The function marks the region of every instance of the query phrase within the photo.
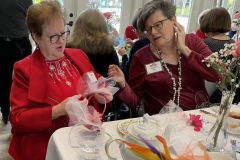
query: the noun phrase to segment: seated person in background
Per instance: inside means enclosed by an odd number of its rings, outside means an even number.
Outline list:
[[[13,80],[10,97],[11,106],[10,119],[12,126],[12,137],[9,149],[9,154],[16,160],[44,160],[49,139],[53,132],[59,128],[68,126],[69,118],[65,109],[66,103],[73,98],[80,98],[85,88],[84,82],[82,78],[83,74],[92,71],[96,77],[100,77],[100,75],[95,73],[94,69],[88,59],[84,52],[78,49],[65,49],[66,41],[69,31],[65,27],[61,6],[58,1],[41,1],[40,3],[33,5],[28,9],[26,21],[29,29],[37,47],[33,53],[22,60],[14,64],[14,71]],[[92,104],[98,111],[102,110],[97,102],[100,98],[98,94],[96,94]],[[112,93],[105,91],[107,92],[102,94],[105,96],[108,103],[112,98]]]
[[[195,34],[200,38],[203,39],[207,37],[204,32],[202,32],[200,28],[198,28]],[[199,26],[200,24],[200,22],[206,14],[210,9],[205,9],[207,10],[202,11],[199,16],[198,21]]]
[[[131,25],[130,25],[126,27],[124,34],[125,39],[131,39],[133,41],[138,38],[136,33],[136,29]]]
[[[139,8],[135,14],[132,24],[136,31],[136,32],[138,39],[138,40],[133,43],[130,50],[129,55],[127,55],[127,53],[124,48],[119,50],[118,52],[122,57],[122,69],[124,73],[126,80],[128,80],[129,68],[130,64],[132,60],[133,55],[140,49],[146,45],[149,44],[149,40],[147,39],[145,34],[141,31],[139,30],[138,26],[138,22],[139,18],[141,15],[141,8]]]
[[[139,29],[146,34],[147,38],[150,40],[150,44],[142,48],[134,55],[130,66],[128,84],[127,84],[121,71],[117,66],[113,65],[109,66],[109,76],[114,78],[118,82],[121,89],[118,94],[119,98],[130,107],[136,107],[143,100],[145,111],[151,115],[159,113],[162,107],[172,100],[184,110],[196,109],[195,94],[200,93],[206,95],[207,93],[204,83],[204,79],[215,82],[219,80],[217,73],[207,67],[201,60],[211,54],[211,52],[207,46],[197,37],[193,34],[185,34],[184,29],[176,20],[176,7],[172,3],[165,1],[152,1],[143,6],[141,16],[138,22]]]
[[[225,8],[214,8],[210,10],[205,14],[205,15],[200,21],[200,29],[206,34],[207,38],[204,39],[204,43],[208,45],[212,52],[218,52],[219,50],[224,48],[224,44],[226,43],[228,44],[236,42],[227,35],[225,34],[230,31],[231,31],[231,18],[228,12]]]
[[[200,28],[207,36],[208,37],[204,39],[204,43],[208,45],[208,46],[212,51],[213,52],[218,52],[222,49],[224,48],[224,44],[236,43],[235,42],[235,41],[225,34],[230,31],[231,31],[231,18],[228,12],[225,8],[213,8],[208,12],[200,22]],[[215,103],[220,103],[221,98],[222,94],[220,90],[216,89],[210,98],[210,102]],[[232,103],[236,103],[240,101],[239,89],[237,89],[237,92],[235,97]]]
[[[105,77],[107,77],[108,69],[108,65],[113,64],[119,65],[119,60],[117,54],[113,45],[113,42],[109,35],[109,30],[108,32],[107,24],[102,13],[95,9],[87,9],[81,13],[77,19],[76,23],[75,21],[73,32],[67,43],[67,47],[74,48],[78,48],[84,51],[87,55],[90,61],[94,67],[96,71]]]
[[[111,12],[107,12],[103,13],[103,14],[106,20],[107,24],[108,30],[112,38],[114,45],[114,46],[118,46],[119,42],[119,34],[116,28],[113,26],[112,21],[113,17],[111,16],[113,16]]]

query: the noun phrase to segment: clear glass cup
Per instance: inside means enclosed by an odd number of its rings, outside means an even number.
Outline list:
[[[69,139],[71,147],[75,148],[79,148],[81,153],[81,158],[85,160],[100,160],[101,158],[100,154],[100,150],[104,149],[104,134],[103,130],[99,129],[99,128],[88,125],[89,126],[83,125],[79,125],[77,126],[73,126],[71,132],[70,130]]]

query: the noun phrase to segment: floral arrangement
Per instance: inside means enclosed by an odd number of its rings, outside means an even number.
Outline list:
[[[219,52],[215,52],[203,60],[203,62],[205,62],[208,67],[212,67],[218,74],[221,78],[217,85],[217,86],[221,91],[228,90],[232,93],[234,93],[239,86],[240,84],[239,73],[240,75],[240,41],[238,41],[238,42],[230,44],[225,44],[225,48],[220,50]]]

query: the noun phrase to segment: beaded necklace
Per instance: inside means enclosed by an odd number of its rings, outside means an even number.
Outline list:
[[[180,101],[180,92],[182,88],[182,79],[181,77],[182,73],[181,58],[180,54],[179,53],[178,66],[178,85],[176,84],[176,80],[174,76],[173,78],[173,74],[170,70],[165,62],[161,56],[161,52],[162,53],[159,49],[155,48],[157,52],[157,54],[159,58],[160,62],[162,65],[166,70],[170,77],[173,82],[173,92],[174,90],[173,98],[173,102],[175,102],[176,101],[176,97],[177,95],[177,104],[179,107]]]

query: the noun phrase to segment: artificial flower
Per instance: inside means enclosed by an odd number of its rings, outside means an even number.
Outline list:
[[[201,130],[202,126],[202,119],[199,118],[202,116],[198,115],[190,114],[189,117],[190,115],[189,119],[189,123],[193,126],[194,126],[194,130],[198,132]]]
[[[158,155],[157,156],[161,158],[162,160],[162,156],[160,152],[149,142],[145,139],[143,137],[139,136],[140,140],[154,153]]]
[[[127,145],[129,150],[137,156],[142,158],[144,160],[172,160],[174,159],[172,158],[171,159],[170,150],[165,139],[161,136],[160,135],[156,135],[157,140],[163,145],[165,154],[159,151],[148,141],[141,137],[142,138],[138,139],[146,145],[143,146],[138,143],[138,144],[131,143],[127,141],[123,140],[119,140],[124,144]],[[210,158],[206,150],[206,149],[201,142],[198,142],[198,143],[194,148],[190,147],[190,143],[188,146],[185,146],[186,148],[182,155],[176,155],[176,158],[175,156],[174,160],[205,160],[210,160]],[[203,155],[194,155],[194,149],[197,148],[198,148],[198,152],[199,150],[203,151]]]
[[[158,155],[152,152],[149,148],[143,147],[139,145],[132,143],[130,143],[126,141],[121,141],[129,147],[129,150],[136,154],[138,156],[139,156],[145,160],[161,160],[158,156]]]
[[[166,156],[166,160],[171,160],[172,158],[171,157],[169,148],[166,141],[162,136],[158,135],[156,135],[156,137],[162,144],[163,145]]]
[[[236,43],[236,57],[240,57],[240,41],[239,41],[237,42]]]

